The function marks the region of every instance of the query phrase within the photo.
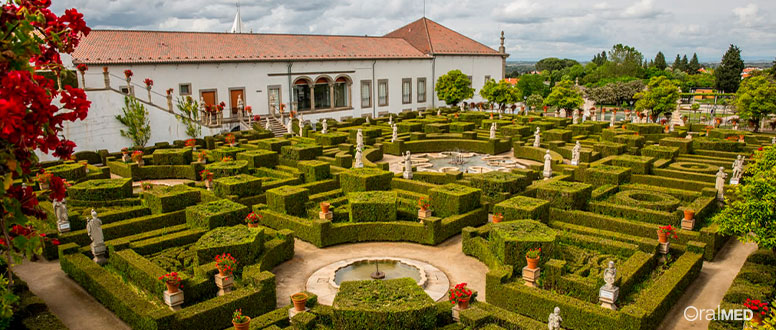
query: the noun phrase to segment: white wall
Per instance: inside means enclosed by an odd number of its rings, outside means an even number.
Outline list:
[[[472,86],[475,90],[473,99],[469,101],[481,102],[486,101],[478,94],[485,83],[485,76],[488,75],[497,81],[501,79],[502,69],[502,58],[499,56],[465,56],[443,55],[437,55],[435,61],[435,82],[441,76],[452,70],[460,70],[466,75],[472,75]],[[436,106],[441,106],[445,105],[445,101],[437,99]],[[436,97],[436,92],[433,96]]]

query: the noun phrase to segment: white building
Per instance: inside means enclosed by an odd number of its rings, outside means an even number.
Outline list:
[[[90,67],[84,78],[87,95],[92,104],[88,119],[65,126],[65,136],[78,144],[80,150],[108,149],[114,151],[129,145],[130,141],[120,136],[119,131],[122,127],[114,117],[121,112],[127,87],[123,72],[128,68],[134,72],[130,89],[140,101],[148,101],[149,95],[142,81],[146,78],[154,80],[150,102],[146,105],[151,115],[152,134],[150,143],[186,139],[183,126],[169,110],[174,107],[178,96],[191,96],[208,104],[226,103],[221,126],[203,127],[203,134],[211,134],[239,126],[239,119],[238,98],[252,108],[254,115],[277,117],[282,104],[286,112],[291,108],[308,119],[372,116],[441,106],[445,103],[437,99],[434,87],[437,78],[451,70],[458,69],[470,76],[474,89],[479,90],[488,78],[503,79],[506,56],[503,46],[497,51],[426,18],[422,18],[381,37],[280,34],[172,32],[119,30],[94,30],[80,44],[73,55],[73,65],[84,63]],[[172,107],[165,95],[167,89],[171,89]]]

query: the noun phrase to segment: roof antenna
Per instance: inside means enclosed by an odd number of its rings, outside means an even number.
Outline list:
[[[426,15],[426,0],[423,0],[423,16],[425,19]]]

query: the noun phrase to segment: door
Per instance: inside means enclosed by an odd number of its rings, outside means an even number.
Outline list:
[[[276,111],[279,111],[280,105],[281,96],[280,91],[280,86],[272,86],[268,88],[269,113],[274,116],[276,113]]]
[[[231,89],[230,92],[230,103],[231,111],[233,115],[236,115],[238,111],[238,99],[242,98],[245,106],[245,101],[244,90],[242,89]]]
[[[205,104],[211,106],[216,104],[216,92],[214,91],[201,91],[201,96]]]

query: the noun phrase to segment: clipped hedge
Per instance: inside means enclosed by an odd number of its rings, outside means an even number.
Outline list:
[[[397,194],[393,191],[368,191],[362,192],[347,193],[347,197],[349,202],[349,212],[350,222],[370,222],[395,221],[397,212]]]
[[[262,186],[263,180],[257,177],[246,174],[239,174],[232,176],[224,177],[213,180],[214,186],[214,193],[220,197],[234,196],[243,197],[251,196],[260,194],[262,191]]]
[[[98,179],[81,182],[68,188],[68,196],[73,199],[87,201],[100,201],[122,199],[132,197],[132,179]]]
[[[563,209],[585,209],[587,204],[591,197],[592,186],[588,184],[582,183],[563,181],[551,181],[541,185],[537,188],[536,197],[540,199],[544,199],[550,201],[550,206]]]
[[[192,228],[198,228],[213,229],[217,227],[236,225],[242,223],[249,212],[248,207],[225,199],[221,199],[207,203],[202,203],[192,206],[187,207],[185,211],[186,219],[186,223]]]
[[[389,190],[391,186],[391,181],[394,173],[376,168],[368,168],[353,168],[341,173],[339,177],[341,189],[342,189],[344,193],[364,191],[383,190]]]
[[[309,198],[309,190],[307,189],[295,186],[282,186],[280,187],[271,189],[266,191],[267,200],[267,204],[270,210],[281,213],[297,216],[306,216],[306,210],[305,205]]]
[[[333,309],[332,320],[334,328],[343,330],[366,329],[380,329],[391,330],[416,329],[420,330],[436,328],[436,314],[434,302],[410,277],[392,280],[374,281],[348,281],[342,283],[332,305]]]
[[[501,213],[503,216],[505,221],[524,219],[529,219],[538,220],[544,222],[548,221],[550,202],[542,199],[538,199],[524,196],[516,196],[498,203],[494,207],[493,213]]]
[[[192,148],[170,148],[168,149],[157,149],[152,153],[153,161],[153,165],[186,165],[192,162]]]
[[[199,190],[184,185],[166,186],[160,186],[156,185],[150,190],[143,192],[143,204],[149,208],[155,214],[166,213],[184,209],[189,206],[199,203],[201,199]]]
[[[431,189],[429,192],[431,201],[431,208],[436,216],[441,217],[445,217],[462,214],[478,208],[480,204],[480,199],[482,191],[478,189],[457,184],[448,184]]]

